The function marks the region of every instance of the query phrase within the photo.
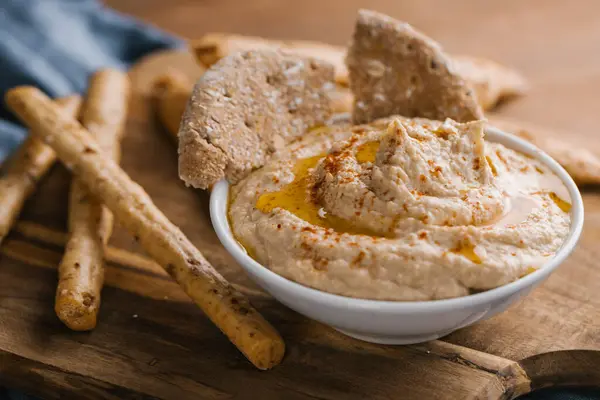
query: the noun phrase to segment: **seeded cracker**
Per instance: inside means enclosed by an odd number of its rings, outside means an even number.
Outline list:
[[[450,118],[462,122],[480,119],[484,116],[472,89],[453,67],[451,60],[434,41],[413,29],[410,25],[373,11],[360,10],[355,29],[353,41],[348,51],[347,61],[351,88],[355,96],[353,118],[355,123],[365,123],[381,117],[397,114],[409,117],[421,117],[440,120]]]
[[[224,177],[234,184],[254,169],[263,165],[270,155],[292,140],[300,136],[309,128],[323,124],[331,114],[331,102],[328,92],[333,88],[333,67],[325,62],[312,58],[289,54],[282,51],[261,50],[235,53],[222,59],[211,67],[197,82],[183,117],[179,132],[179,175],[187,184],[199,188],[206,189]]]
[[[585,148],[576,145],[567,140],[569,134],[565,132],[559,132],[553,129],[549,129],[532,124],[493,115],[490,119],[490,125],[514,134],[532,143],[544,151],[562,165],[578,185],[595,185],[600,184],[600,157]]]

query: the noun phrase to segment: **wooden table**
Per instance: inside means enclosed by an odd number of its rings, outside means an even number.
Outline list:
[[[289,350],[282,364],[269,372],[256,371],[162,271],[148,260],[115,251],[108,267],[99,327],[92,333],[70,333],[53,314],[56,267],[61,255],[60,239],[65,225],[68,174],[58,165],[27,206],[22,219],[52,229],[40,243],[15,232],[0,248],[0,373],[2,383],[49,398],[123,398],[220,399],[224,398],[293,399],[384,399],[395,398],[424,399],[511,398],[534,387],[565,383],[600,384],[600,271],[597,267],[600,256],[600,197],[594,189],[585,189],[586,224],[579,247],[563,266],[523,301],[498,317],[458,331],[444,339],[414,346],[380,346],[349,339],[282,306],[252,284],[221,246],[210,228],[206,193],[187,189],[177,178],[175,146],[153,119],[146,82],[169,65],[177,65],[193,76],[198,73],[191,58],[183,53],[152,56],[131,72],[135,88],[123,151],[123,168],[148,191],[159,207],[180,227],[222,273],[238,285],[284,336]],[[449,52],[488,56],[519,68],[532,81],[531,95],[502,107],[500,113],[566,130],[572,140],[600,153],[600,142],[594,140],[600,89],[600,3],[593,1],[527,1],[511,0],[494,2],[429,0],[405,1],[363,1],[372,8],[408,21],[440,41]],[[359,2],[354,0],[255,1],[113,0],[106,3],[190,39],[209,31],[227,31],[281,38],[304,38],[343,44],[349,39]],[[119,228],[110,243],[116,248],[139,252],[133,239]]]

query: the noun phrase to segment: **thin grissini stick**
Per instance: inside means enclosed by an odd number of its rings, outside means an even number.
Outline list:
[[[109,246],[105,246],[104,251],[105,262],[124,266],[132,269],[167,277],[169,275],[153,260],[140,254],[131,252],[120,248]],[[67,234],[30,221],[17,221],[12,230],[26,238],[40,243],[62,247],[66,245],[68,238]],[[231,284],[239,291],[248,295],[269,299],[272,297],[262,291],[250,288],[243,285]],[[57,267],[53,263],[52,267]]]
[[[69,211],[68,224],[69,236],[64,255],[58,269],[58,283],[55,301],[55,312],[59,319],[70,329],[78,331],[87,331],[95,328],[100,305],[100,298],[104,276],[104,246],[111,235],[113,222],[112,214],[98,201],[92,196],[82,182],[75,178],[71,185],[69,200]],[[116,70],[104,69],[94,74],[90,80],[89,87],[81,112],[81,122],[95,138],[104,154],[118,162],[120,154],[120,138],[125,124],[130,85],[126,74]]]
[[[186,76],[179,72],[174,71],[170,71],[155,80],[153,85],[155,101],[155,108],[161,123],[172,137],[177,141],[178,134],[181,118],[192,92],[193,84]]]
[[[104,258],[106,262],[118,264],[145,271],[163,275],[165,271],[151,259],[142,255],[118,248],[105,245],[104,250]],[[18,221],[13,228],[13,231],[18,233],[24,237],[42,243],[62,247],[66,246],[70,236],[66,233],[49,228],[43,225],[27,221]]]
[[[10,157],[2,167],[3,172],[0,178],[0,243],[9,232],[19,215],[25,201],[34,191],[38,181],[42,178],[54,163],[56,159],[54,151],[35,136],[30,135],[23,143],[14,155]],[[78,95],[55,100],[67,115],[77,115],[81,101]]]
[[[284,342],[277,332],[250,304],[248,300],[219,274],[176,226],[169,221],[154,204],[142,188],[131,180],[125,172],[113,161],[103,155],[98,145],[87,131],[75,120],[66,116],[40,91],[32,87],[18,87],[7,92],[5,99],[7,104],[37,135],[54,149],[58,156],[90,190],[100,200],[109,208],[124,227],[128,229],[141,244],[149,255],[169,273],[192,299],[254,365],[261,369],[269,369],[281,362],[285,349]]]

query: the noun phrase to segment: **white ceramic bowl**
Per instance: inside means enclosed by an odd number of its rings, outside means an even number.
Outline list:
[[[371,342],[390,344],[410,344],[436,339],[481,320],[489,318],[503,311],[510,305],[527,294],[549,276],[572,252],[582,232],[584,210],[581,196],[574,182],[568,174],[557,162],[528,142],[494,128],[487,128],[486,139],[506,146],[540,160],[559,176],[567,187],[572,205],[571,212],[572,221],[569,235],[555,257],[538,270],[516,281],[494,289],[463,297],[442,300],[409,302],[395,301],[383,301],[353,298],[328,293],[305,286],[285,278],[271,271],[254,260],[242,249],[233,236],[228,223],[227,211],[229,184],[224,180],[217,183],[213,189],[210,201],[210,212],[213,225],[220,240],[226,249],[257,283],[279,301],[299,313],[333,327],[339,331],[355,338]]]

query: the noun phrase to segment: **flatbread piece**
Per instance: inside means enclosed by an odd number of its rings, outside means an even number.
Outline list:
[[[481,119],[483,114],[473,90],[466,80],[454,68],[451,60],[436,42],[414,29],[410,25],[374,11],[360,10],[356,24],[353,40],[346,59],[349,71],[350,85],[355,97],[353,117],[355,123],[366,123],[375,119],[397,114],[409,117],[421,117],[438,120],[449,118],[462,122]]]
[[[335,76],[335,81],[342,86],[348,86],[348,72],[344,61],[346,52],[346,48],[315,41],[299,40],[277,40],[251,36],[240,35],[228,33],[208,33],[200,38],[191,42],[190,45],[197,59],[206,67],[210,67],[219,60],[224,57],[235,52],[254,50],[274,50],[283,49],[304,56],[317,58],[327,62],[334,66]]]
[[[489,117],[489,124],[500,129],[518,136],[530,142],[538,147],[549,155],[562,165],[578,185],[595,185],[600,184],[600,157],[586,149],[569,141],[567,132],[563,132],[529,123],[498,116]]]
[[[232,54],[222,59],[205,72],[196,84],[183,116],[179,132],[179,175],[186,184],[205,190],[224,177],[234,184],[254,169],[262,166],[271,155],[310,128],[324,123],[331,114],[331,99],[328,94],[334,85],[334,67],[322,60],[293,54],[278,50],[254,50]]]

